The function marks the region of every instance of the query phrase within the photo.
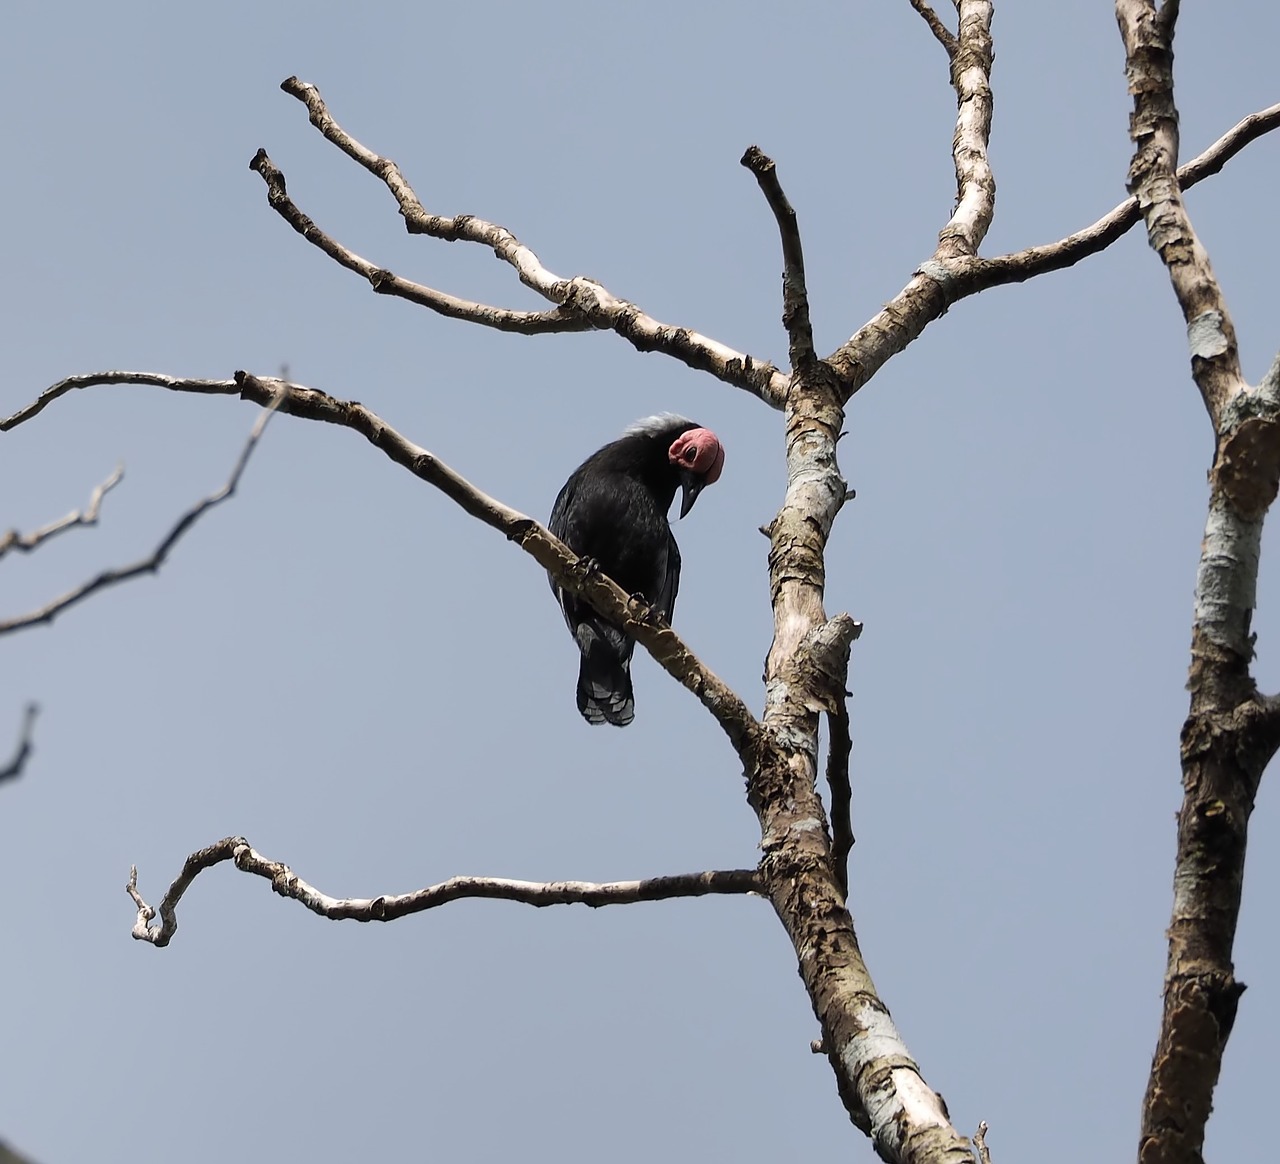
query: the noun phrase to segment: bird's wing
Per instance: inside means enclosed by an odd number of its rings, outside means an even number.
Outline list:
[[[661,612],[668,623],[672,621],[679,584],[681,568],[681,558],[677,542],[668,527],[668,535],[665,572],[660,581],[655,602],[656,608]]]
[[[548,522],[548,530],[571,548],[576,540],[570,517],[577,489],[577,474],[575,473],[564,485],[555,499]],[[575,596],[565,591],[549,576],[550,586],[560,605],[567,624],[571,632],[575,631],[577,602]]]

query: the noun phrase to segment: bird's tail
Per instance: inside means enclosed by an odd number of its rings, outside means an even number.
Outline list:
[[[584,622],[579,628],[578,638],[581,658],[577,688],[577,706],[584,718],[591,724],[607,723],[621,727],[630,724],[634,717],[634,701],[630,665],[633,643],[612,628],[594,628]],[[597,630],[605,630],[605,634],[598,634]]]

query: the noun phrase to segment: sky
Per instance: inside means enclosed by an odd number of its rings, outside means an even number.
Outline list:
[[[0,753],[31,698],[43,708],[25,776],[1,788],[0,1137],[42,1163],[260,1158],[626,1161],[874,1155],[845,1117],[784,932],[762,899],[710,898],[595,910],[470,901],[377,927],[324,921],[225,865],[196,880],[165,950],[130,939],[129,865],[154,903],[192,850],[234,833],[335,897],[404,892],[457,874],[607,880],[755,864],[758,836],[734,754],[697,702],[648,660],[636,661],[637,719],[625,732],[588,728],[574,709],[575,650],[534,562],[350,433],[280,416],[270,427],[233,500],[205,517],[162,570],[0,643]],[[780,416],[746,394],[606,334],[526,338],[479,329],[370,292],[271,213],[249,159],[264,146],[306,214],[370,260],[458,295],[540,307],[488,251],[406,236],[388,191],[322,139],[278,84],[292,74],[317,84],[342,126],[398,163],[429,210],[502,222],[561,275],[587,274],[654,315],[784,365],[778,237],[740,155],[753,142],[773,156],[803,228],[817,344],[830,352],[905,284],[951,212],[954,106],[943,53],[908,4],[532,5],[480,1],[466,5],[18,5],[0,52],[6,128],[0,255],[1,414],[70,373],[121,367],[221,379],[241,367],[359,400],[498,499],[541,518],[580,460],[638,416],[674,409],[717,431],[728,451],[724,476],[681,525],[680,634],[756,710],[771,626],[762,524],[777,510],[785,480]],[[960,302],[853,399],[840,464],[856,494],[830,543],[827,608],[864,622],[851,667],[854,812],[851,907],[869,967],[909,1046],[964,1133],[986,1120],[995,1161],[1131,1157],[1160,1009],[1193,589],[1212,445],[1168,279],[1138,230],[1078,268]],[[0,528],[29,530],[79,506],[120,461],[126,478],[104,501],[101,523],[0,563],[0,618],[28,609],[101,569],[146,555],[185,507],[223,482],[256,416],[252,405],[134,386],[75,392],[0,441]],[[1122,52],[1110,5],[1007,5],[996,12],[993,254],[1063,237],[1121,201],[1130,150]],[[1266,778],[1254,819],[1236,969],[1249,988],[1227,1054],[1206,1155],[1258,1160],[1280,1031],[1280,938],[1269,899],[1280,875],[1280,803]],[[1260,378],[1280,343],[1274,312],[1275,233],[1264,228],[1280,173],[1280,136],[1259,141],[1187,197],[1234,314],[1247,376]],[[1280,10],[1259,0],[1183,10],[1175,61],[1185,158],[1274,100]],[[1273,531],[1264,543],[1256,672],[1263,690],[1280,690]]]

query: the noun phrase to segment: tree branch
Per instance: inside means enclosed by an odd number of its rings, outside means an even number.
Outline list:
[[[73,375],[56,382],[44,391],[32,402],[0,421],[0,432],[12,430],[40,413],[52,402],[73,391],[93,386],[122,385],[156,386],[177,392],[204,394],[236,394],[239,388],[232,380],[212,380],[174,377],[158,373],[118,370],[111,370]]]
[[[986,1135],[989,1130],[989,1124],[984,1120],[979,1123],[978,1128],[973,1138],[973,1142],[977,1164],[992,1164],[990,1151],[986,1144]]]
[[[992,287],[1022,282],[1048,272],[1065,269],[1107,248],[1142,219],[1136,198],[1130,198],[1089,226],[1057,242],[989,258],[961,255],[948,259],[940,257],[941,248],[918,268],[908,283],[887,305],[826,359],[839,379],[844,401],[861,389],[892,356],[903,350],[954,303]],[[1280,126],[1280,103],[1244,117],[1200,155],[1176,171],[1183,191],[1218,172],[1249,144]]]
[[[585,598],[599,612],[625,628],[670,675],[695,694],[721,726],[744,761],[764,745],[759,725],[743,701],[686,646],[677,634],[649,607],[636,601],[609,578],[592,569],[540,523],[486,495],[427,450],[415,445],[365,406],[275,378],[261,378],[239,370],[232,381],[186,381],[153,373],[104,372],[98,380],[91,373],[52,385],[32,404],[0,423],[0,430],[17,426],[69,390],[96,384],[132,383],[156,385],[174,391],[241,395],[242,399],[301,418],[346,427],[361,434],[391,460],[441,491],[469,514],[517,543],[563,586]],[[166,550],[195,516],[189,513],[161,547]],[[256,435],[243,455],[230,486],[234,485]],[[129,569],[133,574],[149,567],[150,560]]]
[[[228,837],[190,855],[157,907],[149,906],[137,891],[137,868],[133,866],[126,889],[138,909],[131,936],[159,947],[167,946],[178,929],[176,906],[199,873],[229,859],[242,871],[270,881],[274,892],[297,901],[316,914],[334,920],[391,921],[466,898],[513,901],[538,907],[580,903],[592,907],[714,895],[758,894],[760,890],[755,870],[720,870],[600,884],[576,881],[534,882],[497,878],[461,876],[409,893],[365,899],[331,898],[295,875],[286,865],[269,860],[252,849],[243,837]],[[158,914],[160,925],[150,925]]]
[[[1173,94],[1173,63],[1172,40],[1178,5],[1167,0],[1158,16],[1154,0],[1117,0],[1116,11],[1126,52],[1126,71],[1135,106],[1129,129],[1136,149],[1126,182],[1145,218],[1150,242],[1165,264],[1188,329],[1193,375],[1216,429],[1230,400],[1247,389],[1240,366],[1234,326],[1208,256],[1190,222],[1176,175],[1179,141],[1178,116]]]
[[[783,306],[782,321],[789,338],[789,356],[793,372],[809,375],[817,362],[809,306],[802,245],[796,213],[781,186],[777,175],[775,162],[761,151],[758,146],[750,145],[739,162],[753,173],[776,220],[781,240],[784,264],[783,275]]]
[[[232,495],[274,409],[269,407],[257,420],[226,483],[185,512],[149,556],[125,567],[105,570],[97,576],[37,609],[8,620],[0,621],[0,635],[50,622],[59,614],[99,591],[141,575],[158,572],[176,544],[204,513]],[[63,381],[48,390],[35,402],[4,422],[0,429],[9,428],[36,414],[51,400],[74,387],[83,387],[91,383],[162,383],[172,389],[184,382],[148,374],[130,381],[128,373],[111,372],[96,381],[86,376],[71,378],[77,382]],[[194,391],[209,392],[210,381],[191,381]]]
[[[991,27],[993,6],[990,0],[960,0],[957,48],[952,61],[951,78],[957,101],[957,116],[952,150],[957,183],[957,204],[950,220],[940,233],[936,258],[943,260],[961,255],[975,255],[989,228],[994,214],[996,185],[987,154],[993,111],[990,76],[994,55]]]
[[[500,330],[530,335],[594,330],[595,325],[583,315],[560,308],[540,312],[511,310],[458,298],[401,277],[386,269],[378,267],[328,236],[288,197],[285,177],[260,148],[249,164],[249,169],[260,174],[266,184],[269,205],[305,239],[341,265],[367,279],[375,293],[395,296],[428,308],[446,317],[460,319]]]
[[[9,761],[0,771],[0,783],[20,777],[27,762],[34,750],[34,726],[39,710],[37,704],[31,703],[26,708],[17,746],[13,755]]]
[[[23,536],[15,528],[0,538],[0,558],[11,550],[17,550],[28,553],[59,533],[76,526],[92,526],[97,524],[102,498],[123,478],[123,466],[118,466],[108,478],[93,490],[88,506],[82,510],[74,511],[62,518]]]
[[[630,302],[616,297],[597,282],[582,276],[566,279],[546,269],[537,255],[506,228],[471,215],[447,217],[428,213],[393,161],[377,155],[350,136],[334,121],[315,86],[290,76],[280,87],[307,107],[310,121],[340,150],[381,180],[395,197],[409,233],[484,245],[514,269],[521,282],[557,306],[555,311],[542,313],[507,312],[461,300],[404,280],[372,266],[324,236],[332,258],[374,282],[375,290],[402,295],[424,306],[470,322],[512,330],[558,331],[596,329],[615,331],[641,352],[657,351],[749,392],[774,408],[782,408],[790,379],[770,363],[737,351],[689,329],[661,323]],[[309,228],[290,222],[309,239],[317,232],[311,220],[296,212]],[[259,170],[257,156],[251,166]]]
[[[954,59],[958,50],[958,44],[955,36],[945,26],[929,4],[924,0],[909,0],[912,6],[924,19],[934,36],[947,52],[949,58]]]
[[[1280,485],[1280,373],[1275,365],[1255,390],[1245,384],[1240,368],[1234,329],[1219,286],[1186,211],[1177,177],[1178,114],[1174,98],[1172,37],[1178,11],[1177,0],[1167,0],[1158,12],[1152,0],[1116,0],[1115,9],[1126,54],[1126,75],[1135,107],[1129,125],[1135,148],[1128,184],[1146,221],[1150,243],[1166,267],[1188,329],[1192,373],[1214,427],[1216,455],[1209,477],[1210,497],[1196,585],[1189,679],[1190,709],[1182,730],[1180,753],[1184,795],[1178,818],[1178,839],[1161,1026],[1143,1103],[1139,1164],[1201,1164],[1204,1138],[1223,1057],[1245,986],[1234,977],[1233,948],[1242,895],[1249,820],[1264,769],[1280,744],[1276,701],[1259,695],[1250,670],[1254,654],[1253,617],[1264,519]]]

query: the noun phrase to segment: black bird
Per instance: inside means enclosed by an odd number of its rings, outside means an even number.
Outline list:
[[[679,584],[681,558],[666,515],[678,488],[682,489],[681,519],[689,512],[703,488],[719,479],[724,463],[724,449],[713,432],[682,416],[668,413],[637,420],[621,437],[594,453],[572,474],[554,501],[549,529],[581,557],[589,559],[630,594],[640,595],[670,623]],[[630,665],[635,640],[577,596],[561,589],[552,579],[552,587],[581,655],[576,706],[589,723],[625,726],[635,717]]]

